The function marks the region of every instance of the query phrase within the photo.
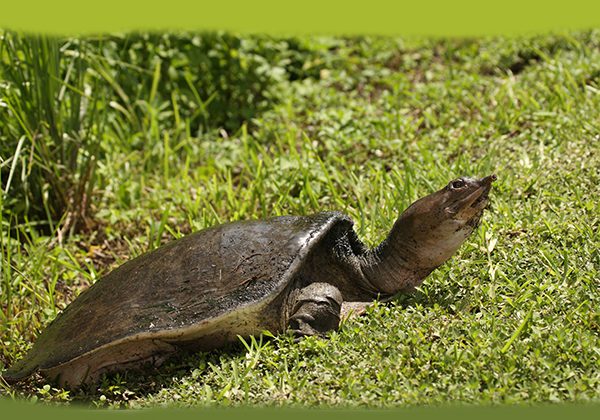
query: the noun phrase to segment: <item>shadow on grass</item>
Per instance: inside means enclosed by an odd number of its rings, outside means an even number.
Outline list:
[[[202,382],[203,378],[213,365],[217,367],[225,363],[229,363],[244,356],[246,350],[241,343],[234,343],[218,350],[207,352],[195,352],[190,350],[182,349],[159,366],[154,366],[149,363],[124,371],[102,375],[100,381],[94,384],[88,384],[72,390],[58,388],[56,384],[48,381],[39,374],[35,374],[28,380],[7,386],[3,385],[0,391],[0,397],[8,396],[16,399],[41,400],[46,403],[67,403],[85,408],[103,406],[105,402],[115,406],[125,405],[133,399],[148,396],[156,393],[163,389],[175,388],[182,379],[191,375],[195,380]]]
[[[103,375],[99,382],[66,392],[52,384],[48,384],[39,374],[24,382],[10,386],[9,392],[18,398],[38,398],[47,403],[58,403],[67,402],[72,405],[84,407],[101,407],[109,404],[114,407],[126,407],[131,400],[144,399],[165,389],[177,389],[187,381],[210,385],[214,380],[211,370],[220,369],[245,358],[248,349],[239,341],[222,348],[208,352],[190,350],[182,348],[160,366],[154,366],[148,363],[126,371],[107,374]],[[395,306],[398,310],[419,309],[441,307],[450,312],[464,300],[465,296],[461,296],[461,286],[457,284],[450,290],[439,290],[435,288],[425,291],[419,289],[412,293],[400,295],[388,303],[378,303],[378,305]],[[308,357],[323,350],[309,345],[302,348],[303,357]],[[286,333],[281,333],[275,339],[263,338],[276,346],[280,339],[286,342]],[[290,337],[290,345],[300,345],[291,343],[294,337]],[[370,316],[365,313],[361,318]]]

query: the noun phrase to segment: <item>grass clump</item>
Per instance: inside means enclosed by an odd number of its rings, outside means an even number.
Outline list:
[[[492,205],[480,227],[452,260],[434,272],[415,294],[372,307],[366,316],[348,321],[327,339],[309,338],[295,344],[289,335],[247,341],[229,350],[181,356],[159,370],[110,376],[88,392],[66,392],[36,380],[19,387],[3,387],[6,394],[47,401],[80,402],[101,406],[141,407],[163,405],[268,405],[385,407],[455,402],[484,404],[599,401],[600,313],[598,214],[600,121],[599,31],[531,38],[452,40],[365,38],[303,38],[295,40],[268,40],[275,45],[287,44],[286,76],[279,81],[280,99],[233,130],[192,129],[195,110],[177,113],[172,97],[183,98],[187,88],[163,77],[163,64],[167,74],[184,70],[161,58],[160,78],[130,84],[138,89],[127,98],[153,97],[151,108],[128,104],[134,109],[153,109],[134,123],[126,115],[127,107],[110,93],[98,103],[118,102],[123,107],[108,107],[96,172],[101,179],[94,201],[97,228],[49,247],[51,237],[4,211],[2,222],[2,321],[0,328],[2,362],[5,366],[23,355],[36,335],[77,294],[114,266],[186,233],[225,221],[341,209],[355,219],[358,234],[372,245],[384,238],[397,214],[415,199],[437,189],[455,176],[497,174]],[[136,35],[149,61],[170,36]],[[119,86],[128,85],[116,62],[102,59],[106,74]],[[173,41],[173,58],[186,48]],[[130,58],[125,42],[119,53]],[[267,41],[248,40],[247,46]],[[156,64],[147,67],[153,76]]]
[[[49,233],[59,224],[59,237],[83,227],[90,231],[95,225],[92,195],[104,187],[105,181],[96,170],[97,162],[110,158],[106,151],[149,151],[145,165],[150,171],[157,159],[167,167],[163,155],[168,155],[171,142],[181,145],[183,141],[219,130],[224,135],[235,132],[281,99],[284,80],[310,77],[309,68],[302,67],[313,52],[297,43],[257,36],[245,38],[225,33],[181,34],[156,34],[140,33],[80,39],[65,39],[5,32],[0,41],[0,94],[2,109],[0,123],[2,187],[6,196],[4,206],[15,216],[44,224]]]
[[[57,39],[38,36],[23,37],[12,33],[4,33],[0,42],[0,75],[2,82],[0,94],[2,109],[0,113],[0,152],[2,156],[2,187],[4,195],[4,205],[14,216],[48,223],[50,230],[64,215],[66,231],[87,220],[90,203],[90,196],[95,183],[96,158],[101,157],[99,147],[103,132],[105,103],[99,103],[103,95],[102,88],[97,79],[90,74],[84,44],[74,40],[62,43]]]

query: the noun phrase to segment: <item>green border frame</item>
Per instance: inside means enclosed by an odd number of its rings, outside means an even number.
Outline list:
[[[158,419],[175,416],[180,420],[194,420],[202,417],[219,420],[243,420],[279,418],[285,416],[286,420],[305,420],[308,416],[330,420],[342,419],[347,420],[362,420],[365,416],[379,420],[395,420],[402,418],[413,420],[430,419],[457,420],[517,420],[521,419],[528,420],[539,418],[545,420],[560,420],[577,418],[586,419],[597,418],[600,411],[600,404],[566,404],[527,406],[520,405],[500,406],[446,406],[388,409],[368,409],[296,408],[185,408],[126,410],[89,409],[78,407],[59,407],[4,400],[0,402],[0,411],[4,418],[11,419],[36,417],[45,419],[70,420],[78,420],[84,417],[104,418],[124,415],[133,420],[144,419]]]
[[[224,0],[211,2],[199,0],[112,0],[92,1],[80,0],[26,1],[4,0],[0,10],[0,28],[58,34],[74,34],[137,30],[226,30],[238,32],[255,32],[275,34],[365,34],[425,36],[469,36],[526,34],[574,29],[586,29],[600,26],[600,3],[596,0],[428,0],[424,1],[404,0],[307,0],[295,1],[267,0]]]

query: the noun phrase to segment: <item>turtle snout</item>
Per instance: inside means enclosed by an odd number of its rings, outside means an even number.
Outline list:
[[[480,182],[485,185],[487,186],[491,186],[492,183],[497,180],[497,176],[494,174],[492,174],[488,176],[481,179]]]

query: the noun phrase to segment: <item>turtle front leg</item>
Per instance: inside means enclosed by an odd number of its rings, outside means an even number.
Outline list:
[[[333,285],[326,283],[313,283],[308,286],[293,291],[288,300],[287,313],[288,315],[286,323],[295,336],[299,337],[313,335],[322,335],[339,327],[343,298],[341,292]]]

